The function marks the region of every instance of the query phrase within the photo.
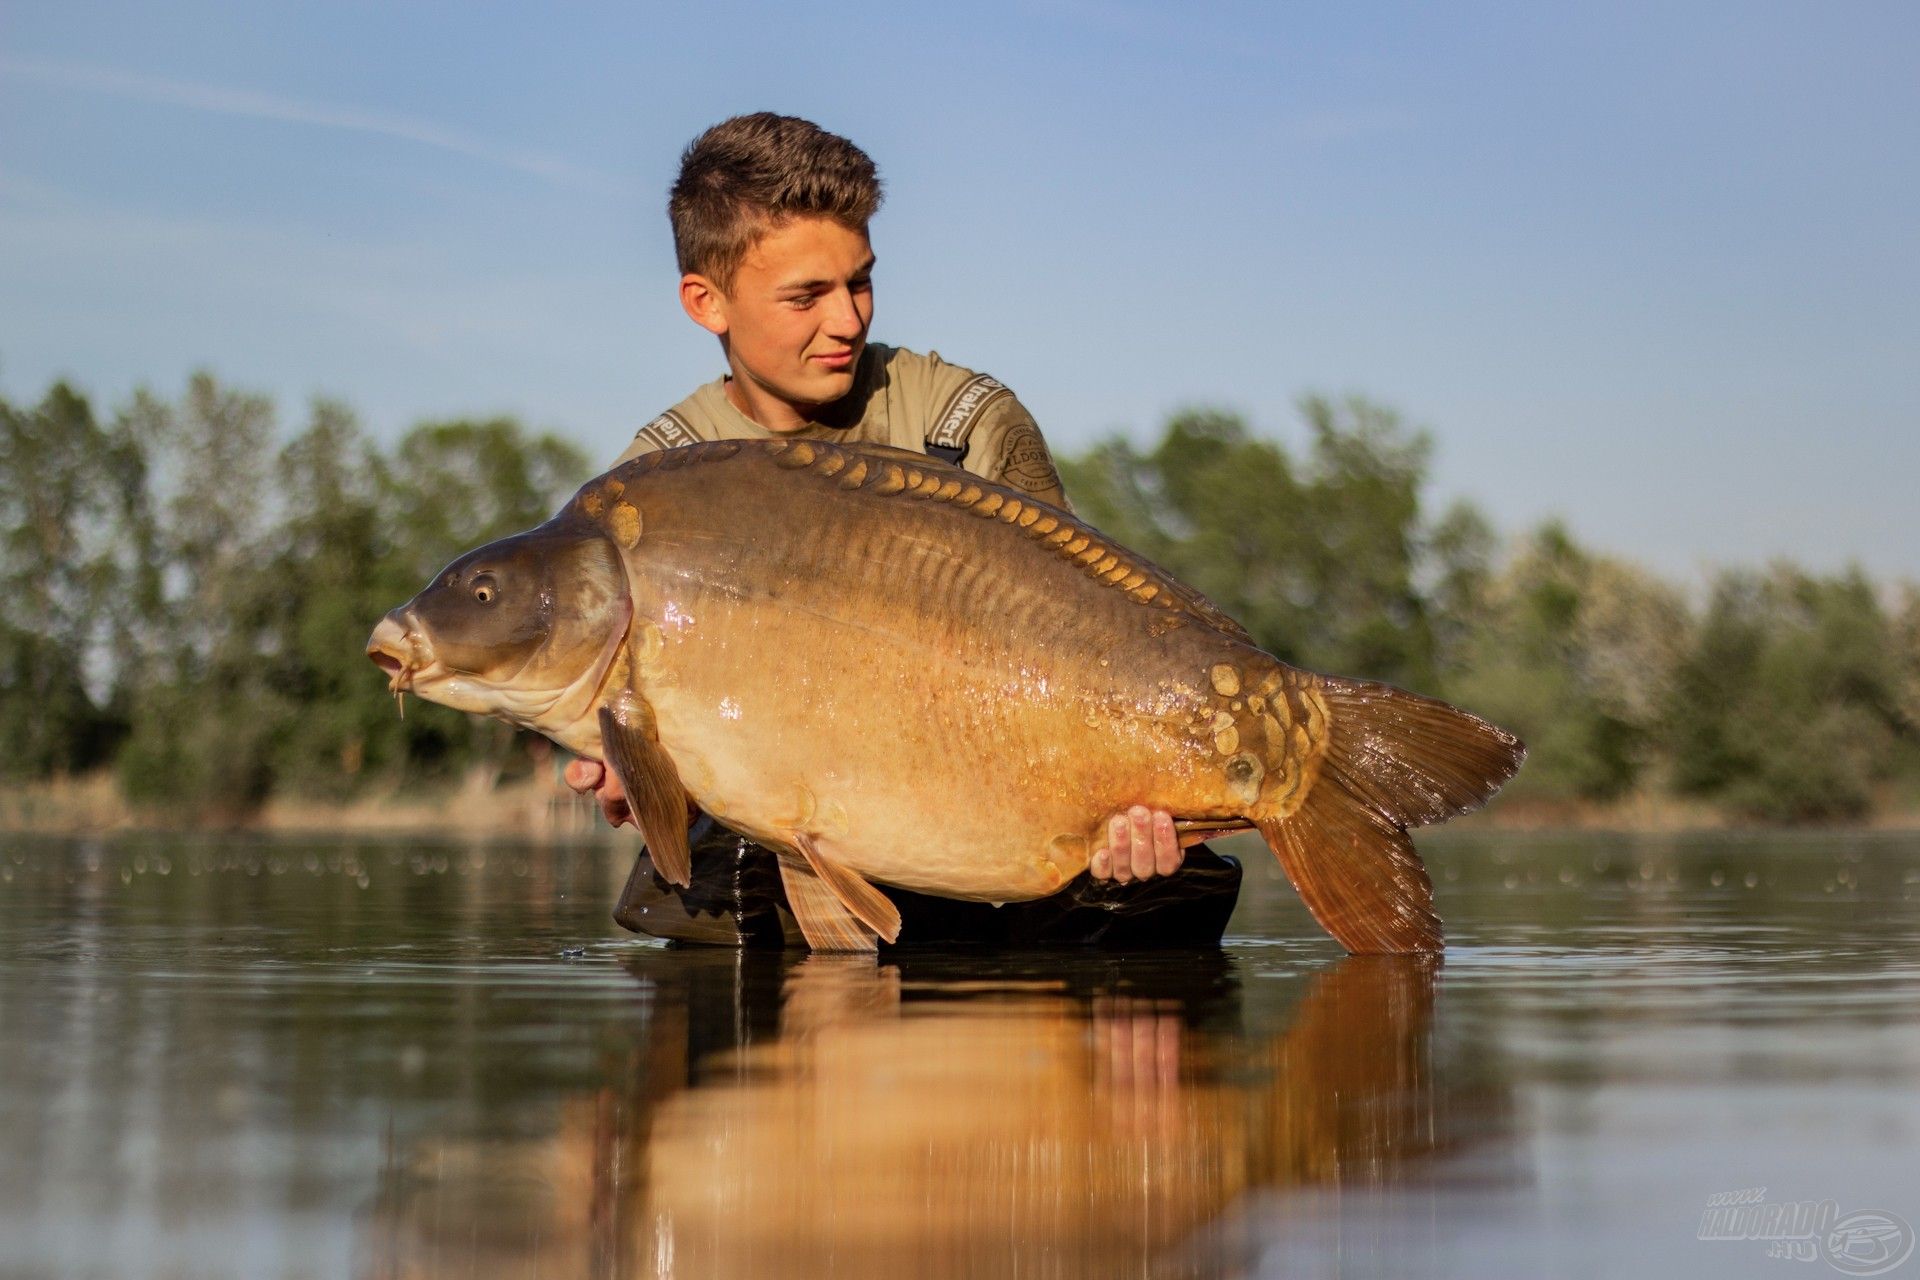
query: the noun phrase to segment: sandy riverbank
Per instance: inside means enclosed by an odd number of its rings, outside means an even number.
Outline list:
[[[208,828],[290,832],[487,832],[533,838],[590,839],[609,835],[592,804],[547,776],[516,780],[494,786],[454,785],[370,792],[345,800],[277,796],[252,813],[199,818],[141,810],[127,804],[110,773],[0,788],[0,831],[76,834],[162,828]],[[1450,823],[1456,829],[1669,832],[1755,828],[1710,805],[1649,792],[1609,803],[1496,800],[1487,810]],[[1920,830],[1920,810],[1891,808],[1845,827],[1892,830]]]
[[[546,779],[521,779],[490,787],[449,785],[415,788],[405,793],[373,791],[345,800],[277,796],[252,813],[194,817],[144,810],[128,804],[110,774],[100,774],[0,788],[0,830],[54,834],[81,834],[131,830],[183,828],[239,829],[278,832],[486,832],[535,838],[593,838],[608,833],[591,802]]]

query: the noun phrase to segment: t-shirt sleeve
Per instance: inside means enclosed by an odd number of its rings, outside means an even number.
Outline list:
[[[637,430],[633,440],[613,463],[616,467],[649,452],[698,443],[699,439],[679,411],[669,410]]]
[[[999,395],[981,408],[979,419],[973,424],[962,465],[972,473],[1020,491],[1046,502],[1069,510],[1052,455],[1030,413],[1010,392]]]

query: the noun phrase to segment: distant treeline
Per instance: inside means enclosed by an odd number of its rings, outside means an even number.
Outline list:
[[[1423,507],[1431,444],[1387,410],[1358,398],[1338,403],[1311,397],[1301,404],[1309,445],[1300,457],[1226,413],[1177,415],[1148,453],[1116,438],[1063,466],[1067,490],[1082,515],[1207,593],[1275,655],[1311,669],[1377,678],[1448,698],[1524,736],[1531,754],[1505,797],[1577,805],[1655,793],[1696,799],[1741,819],[1796,822],[1849,819],[1920,804],[1920,589],[1877,586],[1857,570],[1821,577],[1789,564],[1720,571],[1699,599],[1632,564],[1582,547],[1557,522],[1507,541],[1467,502],[1432,516]]]
[[[33,408],[0,403],[0,729],[8,746],[0,770],[26,779],[111,766],[130,802],[168,816],[242,817],[275,792],[340,796],[367,785],[499,769],[519,756],[504,725],[416,703],[403,722],[364,652],[367,635],[381,614],[419,590],[432,572],[479,542],[540,523],[595,469],[576,446],[505,420],[424,422],[387,451],[373,446],[341,403],[318,399],[297,433],[282,435],[269,400],[225,387],[203,372],[171,403],[142,392],[104,422],[80,392],[58,383]]]
[[[0,405],[0,775],[15,783],[111,768],[130,802],[163,816],[242,817],[275,793],[325,798],[525,767],[523,745],[499,725],[417,702],[401,721],[362,648],[374,621],[464,549],[540,522],[599,465],[568,442],[503,419],[422,423],[387,450],[366,439],[345,405],[318,399],[294,434],[279,431],[273,404],[201,374],[172,402],[143,392],[103,420],[81,392],[57,382],[35,406]],[[1375,404],[1305,400],[1309,445],[1299,456],[1227,413],[1182,413],[1146,453],[1117,438],[1061,465],[1081,515],[1209,594],[1275,654],[1306,667],[1388,680],[1455,700],[1527,737],[1533,753],[1509,795],[1577,805],[1659,793],[1701,799],[1739,817],[1781,821],[1841,820],[1920,802],[1920,589],[1876,586],[1857,571],[1821,577],[1787,565],[1721,572],[1699,600],[1631,565],[1581,547],[1557,524],[1505,543],[1474,507],[1424,510],[1430,441]]]

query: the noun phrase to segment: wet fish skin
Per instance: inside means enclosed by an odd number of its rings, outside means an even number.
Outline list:
[[[888,931],[858,892],[867,880],[985,902],[1044,897],[1084,870],[1104,816],[1139,802],[1216,829],[1259,827],[1320,921],[1350,950],[1436,950],[1441,943],[1428,880],[1404,828],[1477,805],[1517,768],[1523,749],[1514,738],[1447,705],[1383,686],[1316,675],[1279,663],[1201,596],[1063,512],[921,456],[878,447],[774,441],[712,443],[643,456],[589,483],[548,526],[465,558],[382,624],[389,650],[397,632],[434,651],[472,710],[487,710],[598,759],[605,755],[587,701],[658,744],[688,796],[728,825],[790,854],[782,863],[792,897],[848,908],[807,933],[814,945],[860,945]],[[549,672],[542,684],[485,657],[490,641],[434,594],[471,589],[476,569],[528,561],[556,596],[583,595],[592,605],[500,629],[524,672]],[[617,641],[594,646],[589,621],[614,626],[606,547],[625,571],[626,613]],[[441,701],[436,681],[413,676],[414,691]],[[475,690],[490,679],[498,705],[484,709]],[[455,674],[444,654],[479,654]]]
[[[558,521],[489,544],[457,558],[408,603],[384,616],[369,641],[368,653],[390,676],[390,688],[413,692],[456,709],[495,717],[542,732],[569,748],[599,750],[597,715],[599,689],[626,635],[631,602],[619,549],[579,521]]]

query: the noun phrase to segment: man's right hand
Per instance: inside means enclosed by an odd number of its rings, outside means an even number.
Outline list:
[[[634,822],[619,777],[600,762],[577,757],[565,769],[564,778],[568,786],[579,794],[594,793],[602,812],[611,826],[616,827]]]

